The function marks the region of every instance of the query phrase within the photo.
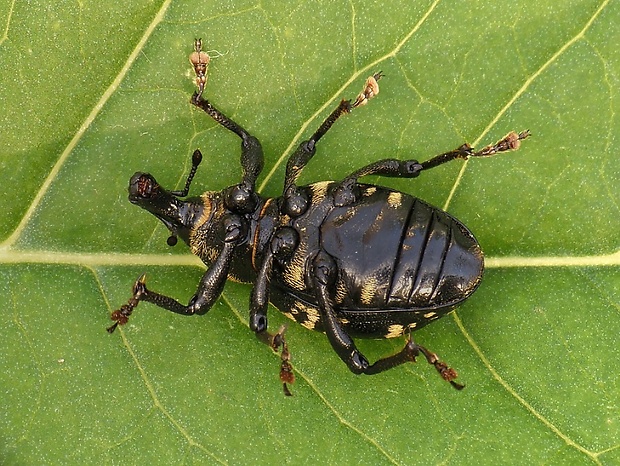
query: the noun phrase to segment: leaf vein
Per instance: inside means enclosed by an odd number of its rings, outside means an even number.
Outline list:
[[[19,238],[61,170],[68,158],[108,101],[117,90],[144,47],[147,41],[155,30],[157,26],[161,23],[172,0],[165,0],[156,15],[146,29],[140,40],[112,82],[108,87],[94,106],[61,154],[42,184],[18,225],[10,236],[3,242],[2,246],[12,246]]]
[[[2,37],[0,37],[0,45],[2,45],[8,38],[8,34],[14,9],[15,4],[15,0],[11,2],[7,16],[5,27]]]
[[[458,316],[456,312],[452,315],[460,330],[472,348],[495,380],[513,397],[529,412],[558,437],[564,441],[569,446],[574,448],[587,456],[599,465],[601,464],[596,453],[591,452],[579,444],[574,441],[564,433],[549,420],[539,412],[512,387],[507,383],[495,369],[476,342],[471,336]]]
[[[592,25],[596,19],[609,3],[610,0],[604,0],[580,31],[563,45],[540,67],[526,79],[522,85],[499,111],[483,130],[479,136],[472,144],[475,147],[479,145],[484,138],[519,98],[524,95],[531,85],[535,81],[573,45],[577,42],[585,37],[585,34]],[[463,165],[448,196],[442,209],[447,210],[455,192],[459,185],[469,162],[466,160]]]
[[[285,159],[301,138],[302,135],[310,124],[331,105],[332,105],[347,87],[365,73],[375,69],[382,62],[389,59],[394,58],[426,21],[441,0],[435,0],[417,23],[393,49],[387,53],[353,73],[348,80],[307,119],[302,124],[287,147],[276,161],[258,188],[258,192],[262,192],[270,181],[279,167],[283,164]]]

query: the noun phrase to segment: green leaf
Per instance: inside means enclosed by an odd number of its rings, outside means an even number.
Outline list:
[[[40,5],[5,0],[0,6],[0,128],[0,210],[0,298],[4,304],[0,350],[0,461],[4,464],[300,464],[617,464],[620,460],[620,351],[617,339],[620,332],[620,118],[620,4],[611,0],[479,2],[369,0],[344,2],[83,2]],[[230,283],[207,316],[184,318],[143,303],[126,326],[108,336],[109,313],[128,300],[134,279],[146,271],[150,288],[187,301],[205,269],[181,244],[172,250],[164,243],[168,232],[156,219],[127,202],[127,179],[137,170],[152,172],[165,187],[182,188],[193,150],[199,146],[205,156],[192,188],[217,190],[239,181],[239,141],[187,102],[196,85],[188,57],[197,36],[212,54],[205,94],[215,105],[261,139],[266,157],[260,193],[270,197],[280,194],[286,157],[297,144],[312,133],[341,98],[354,98],[370,73],[384,71],[380,96],[337,123],[319,145],[317,154],[304,172],[302,182],[341,178],[362,165],[387,157],[426,159],[469,142],[481,148],[512,130],[533,131],[518,152],[439,167],[415,180],[367,179],[416,195],[456,215],[476,233],[488,260],[483,286],[456,312],[413,335],[458,370],[466,390],[454,391],[423,360],[371,377],[354,376],[338,359],[324,336],[291,323],[286,333],[297,377],[292,398],[284,398],[278,378],[279,358],[252,336],[247,324],[249,285]],[[372,360],[401,349],[403,340],[358,340],[358,347]],[[270,307],[270,328],[290,322]]]

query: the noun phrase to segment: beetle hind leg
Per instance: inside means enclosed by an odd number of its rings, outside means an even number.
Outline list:
[[[345,331],[337,317],[333,306],[331,297],[337,274],[337,265],[332,257],[322,250],[312,261],[311,279],[315,290],[322,322],[325,332],[334,350],[353,373],[371,375],[380,373],[407,362],[415,362],[417,356],[421,353],[425,356],[429,364],[433,365],[443,379],[451,383],[453,387],[460,390],[465,387],[453,381],[458,374],[438,358],[436,354],[417,344],[409,337],[405,346],[399,353],[377,360],[372,366],[363,354],[357,349],[353,340]]]
[[[416,362],[416,357],[421,353],[424,355],[428,363],[434,366],[441,377],[452,385],[455,389],[460,390],[465,386],[454,381],[454,379],[458,376],[457,372],[439,359],[437,355],[426,348],[414,342],[410,335],[404,348],[399,352],[387,357],[378,360],[364,372],[369,375],[376,374],[408,362]]]

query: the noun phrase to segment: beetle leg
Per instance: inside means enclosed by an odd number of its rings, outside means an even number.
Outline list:
[[[334,205],[341,206],[349,205],[355,202],[359,195],[359,190],[357,184],[358,178],[369,175],[377,175],[389,177],[394,177],[413,178],[418,176],[423,167],[417,160],[384,159],[373,163],[359,169],[349,175],[342,180],[334,190]]]
[[[488,157],[502,152],[519,149],[520,141],[530,136],[530,131],[525,131],[518,133],[512,131],[495,144],[487,146],[477,152],[468,144],[464,144],[452,151],[441,154],[421,163],[416,160],[385,159],[372,163],[357,170],[343,179],[335,189],[334,194],[334,201],[336,206],[350,205],[356,201],[359,195],[357,184],[358,178],[370,175],[376,175],[390,177],[415,178],[423,171],[456,159],[461,159],[465,160],[471,157]]]
[[[253,199],[254,195],[256,181],[263,168],[264,160],[262,148],[259,141],[242,127],[211,105],[209,101],[204,99],[195,92],[191,99],[191,103],[195,106],[201,109],[214,119],[219,124],[238,135],[241,139],[241,164],[243,171],[242,182],[238,187],[240,192],[236,193],[238,197],[242,195]]]
[[[298,216],[304,213],[307,207],[308,200],[303,191],[299,190],[295,184],[303,169],[315,154],[316,150],[316,144],[329,130],[340,117],[351,112],[356,107],[365,105],[369,100],[379,93],[379,88],[377,82],[383,75],[379,72],[368,78],[362,91],[352,104],[352,100],[342,100],[336,108],[323,122],[310,139],[301,143],[296,150],[289,158],[287,163],[283,195],[284,200],[283,211],[286,215]]]
[[[470,145],[466,143],[454,150],[434,157],[426,161],[421,163],[422,170],[426,170],[459,158],[465,160],[471,157],[488,157],[499,153],[513,150],[517,150],[520,146],[520,141],[527,138],[532,134],[528,130],[518,133],[512,131],[496,143],[488,146],[476,152]]]
[[[465,386],[453,381],[458,375],[456,371],[443,362],[439,360],[438,356],[422,346],[414,342],[410,335],[404,348],[399,352],[387,357],[378,360],[365,371],[365,374],[371,375],[379,373],[405,363],[410,362],[416,362],[416,358],[421,352],[426,358],[428,363],[433,365],[442,378],[450,383],[456,390],[461,390]]]
[[[351,111],[352,105],[350,100],[341,100],[337,108],[332,111],[309,140],[302,142],[294,153],[288,159],[285,178],[285,190],[295,182],[303,169],[315,154],[316,150],[316,144],[327,132],[338,119]]]
[[[299,241],[299,236],[295,229],[288,227],[283,227],[276,230],[271,239],[269,246],[260,266],[250,297],[250,327],[254,332],[259,333],[266,331],[268,326],[267,317],[267,309],[269,298],[269,282],[274,258],[277,260],[283,260],[291,256]]]
[[[407,362],[415,362],[417,356],[422,353],[430,364],[434,365],[443,379],[449,382],[457,389],[461,390],[464,386],[453,381],[458,374],[439,359],[437,355],[417,344],[409,337],[405,346],[399,353],[377,360],[374,364],[370,365],[366,357],[357,349],[353,340],[342,327],[333,308],[330,292],[336,282],[337,266],[333,258],[322,250],[312,261],[311,279],[315,288],[323,327],[332,347],[353,373],[372,375],[388,370],[394,367]]]
[[[259,340],[271,347],[276,352],[282,346],[281,359],[280,378],[283,384],[284,393],[288,396],[292,395],[287,385],[294,382],[294,375],[290,360],[290,354],[284,336],[284,325],[274,336],[267,331],[268,324],[267,311],[269,296],[269,281],[274,259],[283,260],[290,256],[298,244],[299,238],[298,233],[291,227],[281,227],[273,235],[262,262],[250,296],[250,317],[249,321],[250,329],[254,331]]]
[[[134,285],[132,298],[122,307],[111,314],[111,319],[117,322],[107,329],[111,334],[118,325],[124,325],[128,320],[135,307],[142,301],[151,303],[175,313],[183,315],[204,314],[209,311],[216,300],[221,294],[227,279],[230,266],[235,248],[239,241],[243,239],[247,232],[247,228],[239,215],[230,214],[224,218],[224,246],[221,252],[202,277],[196,292],[190,300],[187,306],[180,303],[173,298],[150,290],[146,287],[144,275],[138,278]]]
[[[316,144],[320,139],[342,115],[350,112],[352,108],[351,101],[347,100],[342,100],[338,106],[324,121],[319,128],[310,139],[301,143],[296,150],[289,158],[287,163],[283,195],[283,203],[282,210],[285,214],[296,217],[301,215],[306,211],[309,201],[305,192],[297,187],[295,183],[303,169],[316,152]]]
[[[288,387],[288,384],[294,383],[295,379],[293,368],[290,362],[290,353],[284,335],[284,331],[286,330],[286,326],[282,325],[276,334],[272,334],[266,331],[262,332],[256,334],[259,340],[269,346],[276,353],[282,346],[281,357],[280,379],[283,385],[283,391],[286,396],[293,396]]]
[[[332,300],[330,295],[335,283],[337,272],[337,266],[333,258],[323,251],[320,251],[312,262],[311,279],[316,292],[316,296],[319,304],[319,311],[325,332],[334,350],[353,373],[358,374],[365,373],[369,366],[368,360],[359,352],[350,336],[345,332],[337,318],[332,304]]]

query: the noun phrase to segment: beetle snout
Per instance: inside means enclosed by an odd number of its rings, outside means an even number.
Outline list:
[[[141,200],[151,198],[157,194],[159,186],[154,178],[150,174],[138,172],[131,177],[128,190],[129,192],[129,199],[133,204]]]

